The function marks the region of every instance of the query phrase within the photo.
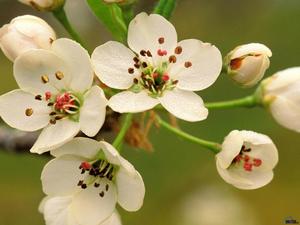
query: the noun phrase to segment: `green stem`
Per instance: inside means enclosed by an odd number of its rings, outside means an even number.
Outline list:
[[[163,16],[167,19],[171,19],[170,18],[176,6],[177,2],[177,0],[160,0],[157,4],[153,12],[157,14],[159,14]]]
[[[210,150],[214,153],[216,154],[221,151],[221,147],[220,144],[213,142],[201,139],[185,132],[178,129],[172,126],[168,123],[163,120],[159,117],[157,115],[157,121],[159,124],[160,125],[169,131],[177,135],[178,136],[183,138],[189,141],[197,144]]]
[[[133,115],[131,114],[127,114],[125,118],[121,128],[119,132],[112,145],[117,149],[119,148],[122,143],[127,131],[129,128],[131,124],[132,118]]]
[[[65,11],[64,8],[61,8],[53,12],[53,14],[55,17],[63,26],[74,40],[81,44],[85,49],[87,47],[81,39],[79,35],[72,26],[71,23],[70,23]]]
[[[224,109],[231,108],[244,107],[249,108],[254,107],[260,105],[260,103],[258,99],[255,95],[252,95],[238,99],[228,101],[216,102],[206,103],[205,106],[209,109]]]

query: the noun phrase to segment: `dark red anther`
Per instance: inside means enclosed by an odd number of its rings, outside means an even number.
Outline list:
[[[91,168],[91,164],[87,162],[82,162],[80,167],[85,170],[89,170]]]
[[[255,158],[254,160],[253,158],[253,164],[255,167],[259,167],[262,163],[262,160],[260,159]]]
[[[243,167],[244,167],[245,170],[251,172],[252,171],[252,167],[253,165],[251,163],[245,162]]]
[[[47,102],[51,97],[52,95],[50,91],[46,91],[48,92],[45,92],[45,98]]]
[[[166,80],[167,82],[170,78],[168,74],[164,74],[162,77],[162,80],[166,82]]]
[[[157,53],[159,56],[163,56],[167,55],[167,51],[165,50],[158,49]]]

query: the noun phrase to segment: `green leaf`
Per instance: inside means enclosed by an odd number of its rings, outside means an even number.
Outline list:
[[[127,28],[123,15],[121,8],[116,4],[107,4],[105,3],[101,0],[87,0],[87,2],[89,6],[93,12],[97,17],[110,31],[116,40],[120,41],[124,43],[126,41],[127,35]]]

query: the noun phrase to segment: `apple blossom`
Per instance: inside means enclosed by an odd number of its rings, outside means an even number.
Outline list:
[[[45,197],[42,201],[39,208],[40,214],[41,212],[44,216],[44,220],[45,218],[46,225],[56,225],[60,224],[65,225],[80,225],[76,220],[71,208],[72,200],[72,196],[62,196],[60,197]],[[97,225],[122,225],[121,220],[119,215],[117,211],[115,211],[107,219],[100,223],[96,224]]]
[[[252,43],[243,45],[237,47],[228,54],[225,58],[225,66],[227,67],[227,71],[231,78],[238,84],[244,87],[251,87],[255,85],[264,77],[265,71],[269,68],[270,62],[269,58],[272,54],[271,50],[266,46],[262,44],[256,43]]]
[[[93,78],[93,73],[88,52],[77,43],[69,39],[59,39],[53,42],[50,50],[29,50],[17,58],[14,64],[14,76],[20,88],[12,91],[0,96],[0,115],[5,122],[12,127],[25,131],[35,131],[44,128],[31,150],[31,151],[39,154],[54,148],[72,139],[80,130],[88,136],[95,136],[103,124],[105,118],[107,101],[101,88],[97,86],[92,86]]]
[[[293,68],[289,68],[278,72],[272,76],[263,81],[261,86],[262,90],[262,100],[264,105],[269,108],[272,115],[278,123],[287,128],[295,131],[300,132],[300,71],[300,67],[295,67]]]
[[[2,50],[6,57],[13,61],[20,55],[26,51],[32,49],[51,49],[51,44],[56,38],[54,30],[43,20],[41,18],[29,15],[25,15],[14,18],[10,23],[5,25],[1,27],[0,32],[0,46]]]
[[[278,161],[278,154],[276,146],[268,136],[250,131],[242,131],[234,130],[226,137],[223,143],[221,152],[216,155],[216,164],[218,172],[223,179],[228,183],[240,189],[256,189],[266,185],[273,179],[273,169],[276,165]]]
[[[57,149],[52,151],[51,154],[56,157],[45,166],[41,175],[43,190],[48,196],[55,197],[66,197],[71,196],[71,201],[69,207],[73,216],[75,221],[79,224],[92,225],[97,225],[109,217],[115,210],[116,201],[125,209],[129,211],[136,211],[142,207],[145,191],[145,187],[141,176],[129,162],[120,156],[114,147],[108,143],[103,141],[98,142],[92,139],[84,138],[74,138],[74,139]]]
[[[124,45],[114,41],[110,41],[96,48],[92,55],[92,61],[94,68],[96,74],[103,83],[112,88],[126,90],[113,96],[109,101],[109,105],[113,110],[121,113],[128,112],[140,112],[151,109],[160,103],[164,107],[171,113],[177,117],[189,121],[198,121],[206,119],[208,111],[204,106],[202,98],[192,91],[202,90],[213,84],[218,77],[222,67],[222,58],[218,49],[210,44],[194,39],[184,40],[178,43],[176,31],[172,24],[160,15],[154,14],[148,15],[145,13],[140,13],[130,22],[128,33],[128,44],[131,50]]]
[[[19,2],[20,2],[27,5],[31,6],[35,9],[41,11],[53,11],[58,9],[64,6],[65,2],[65,0],[19,0]]]

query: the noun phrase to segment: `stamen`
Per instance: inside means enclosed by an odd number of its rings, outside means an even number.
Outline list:
[[[27,108],[25,111],[25,115],[29,117],[30,116],[33,114],[33,109],[31,108]]]
[[[49,123],[54,125],[55,123],[56,125],[56,120],[54,119],[50,119]]]
[[[166,82],[166,80],[167,82],[170,78],[168,74],[164,74],[162,77],[162,80]]]
[[[148,66],[146,62],[143,62],[142,64],[143,68],[146,68]]]
[[[181,54],[182,52],[182,47],[180,46],[178,46],[176,47],[174,52],[176,53],[174,54]]]
[[[141,54],[139,55],[146,56],[146,51],[145,50],[141,50],[140,53]]]
[[[57,114],[56,112],[52,112],[48,114],[51,116],[53,116]]]
[[[100,185],[99,183],[94,183],[94,187],[98,188]]]
[[[51,97],[52,95],[50,91],[48,91],[45,93],[45,98],[47,102]]]
[[[41,76],[41,78],[42,82],[46,84],[47,83],[49,82],[49,77],[46,75],[45,75]]]
[[[134,64],[134,66],[137,70],[138,69],[140,68],[140,64],[136,64],[138,63]]]
[[[37,100],[42,100],[42,96],[40,95],[36,95],[35,98]]]
[[[137,78],[134,78],[133,82],[136,84],[138,84],[138,82],[139,82]]]
[[[107,192],[109,190],[109,186],[110,185],[106,184],[105,189]]]
[[[60,71],[57,71],[55,74],[56,78],[59,80],[63,79],[64,78],[64,74]]]
[[[82,162],[80,166],[81,168],[87,170],[91,169],[91,167],[92,167],[90,163],[86,162]]]
[[[134,57],[133,60],[136,64],[140,61],[139,60],[138,57]]]
[[[255,158],[254,160],[253,158],[253,164],[255,167],[259,167],[262,163],[262,160],[260,159]]]
[[[187,68],[191,67],[192,65],[192,63],[190,61],[186,61],[188,62],[185,62],[184,66]]]
[[[82,186],[84,181],[82,180],[80,180],[77,185],[80,186]]]
[[[50,102],[46,105],[49,106],[53,106],[55,104],[52,102]]]
[[[251,164],[247,162],[245,162],[243,167],[244,167],[245,170],[249,172],[253,171],[252,170],[252,164]]]
[[[152,77],[155,79],[157,79],[159,76],[159,74],[157,73],[153,73]]]
[[[160,44],[163,44],[165,40],[164,41],[164,37],[160,37],[158,40],[159,45]]]
[[[148,50],[146,53],[148,57],[152,57],[152,55],[150,51]]]
[[[169,58],[169,62],[172,63],[176,63],[177,59],[175,55],[171,55]]]
[[[103,191],[99,193],[100,197],[104,197],[105,193]]]
[[[82,184],[81,187],[82,189],[86,189],[87,188],[87,184]]]
[[[167,55],[167,51],[165,50],[158,49],[157,53],[159,56],[163,56]]]
[[[54,39],[50,38],[49,39],[50,44],[52,44],[54,41]]]
[[[64,118],[64,116],[58,115],[59,116],[55,116],[55,120],[60,120]]]
[[[132,68],[128,68],[128,72],[129,74],[133,74],[134,73],[134,69]]]

